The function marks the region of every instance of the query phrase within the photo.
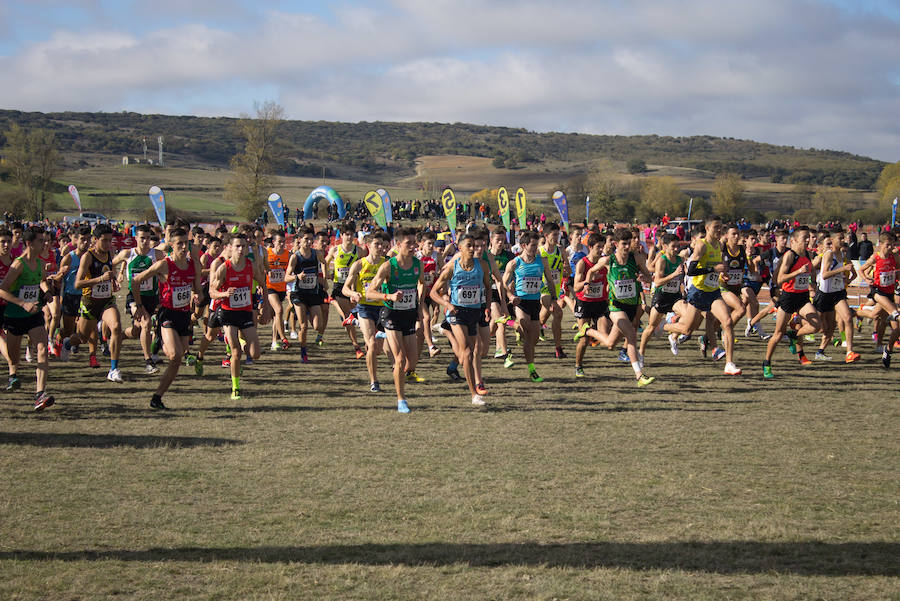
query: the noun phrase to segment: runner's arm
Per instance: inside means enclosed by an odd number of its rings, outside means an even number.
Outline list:
[[[143,271],[134,275],[132,279],[134,283],[139,284],[153,276],[168,275],[168,261],[161,260],[152,264],[150,267]]]
[[[391,266],[389,261],[385,261],[379,268],[366,290],[366,296],[368,300],[377,301],[398,301],[402,293],[398,291],[392,295],[383,293],[381,290],[382,285],[390,276],[390,270]],[[389,298],[393,296],[395,298]]]
[[[447,264],[438,277],[434,284],[430,293],[430,297],[434,303],[448,310],[453,310],[453,306],[449,301],[444,298],[445,294],[445,289],[449,281],[452,276],[453,270],[452,264]]]
[[[361,261],[355,261],[351,266],[347,277],[342,288],[342,292],[355,303],[359,302],[361,295],[355,289],[358,276],[361,266]]]

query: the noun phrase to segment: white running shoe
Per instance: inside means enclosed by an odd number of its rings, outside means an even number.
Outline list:
[[[679,351],[678,342],[678,338],[676,334],[672,333],[668,337],[670,345],[670,349],[673,355],[677,356]]]
[[[280,349],[280,345],[277,341],[273,341],[271,344],[270,349],[271,347],[271,351],[276,351]]]
[[[755,328],[751,326],[749,320],[745,328],[744,335],[746,337],[750,337],[750,334],[755,331]]]
[[[294,340],[298,339],[298,335],[296,331],[291,331],[290,334],[290,339]]]
[[[486,404],[482,396],[478,394],[476,394],[472,396],[472,405],[479,406],[483,406]]]
[[[727,375],[742,375],[742,370],[737,367],[733,362],[729,362],[725,364],[724,373]]]
[[[107,375],[107,379],[112,382],[123,383],[120,371],[117,367],[116,369],[111,369]]]

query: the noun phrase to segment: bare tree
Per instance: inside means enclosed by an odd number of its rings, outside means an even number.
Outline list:
[[[237,127],[246,141],[244,151],[234,156],[231,161],[232,174],[226,184],[225,198],[236,203],[239,214],[248,220],[253,220],[265,210],[266,199],[278,182],[274,174],[274,166],[278,157],[279,141],[279,128],[284,116],[284,108],[273,101],[268,101],[263,104],[255,106],[256,118],[245,117],[239,120]]]
[[[14,123],[5,135],[7,142],[4,152],[13,179],[22,190],[26,198],[25,208],[27,217],[31,219],[44,219],[48,194],[48,188],[52,180],[59,172],[59,155],[55,134],[51,131],[40,129],[27,132]]]

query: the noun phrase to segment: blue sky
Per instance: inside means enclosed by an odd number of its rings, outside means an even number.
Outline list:
[[[97,0],[0,2],[0,108],[47,111],[80,110],[235,116],[252,112],[254,101],[276,100],[292,119],[355,121],[377,120],[463,122],[522,127],[534,130],[616,134],[709,135],[743,138],[796,146],[844,150],[890,161],[900,160],[900,119],[896,117],[900,87],[900,0],[759,0],[748,2],[640,0],[635,2],[574,0],[558,3],[521,0],[385,0],[381,2],[252,2],[241,0],[160,0],[144,2]]]

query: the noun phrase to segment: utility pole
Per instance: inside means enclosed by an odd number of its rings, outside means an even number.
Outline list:
[[[160,167],[164,166],[163,159],[163,144],[164,140],[162,136],[158,136],[158,164]]]

